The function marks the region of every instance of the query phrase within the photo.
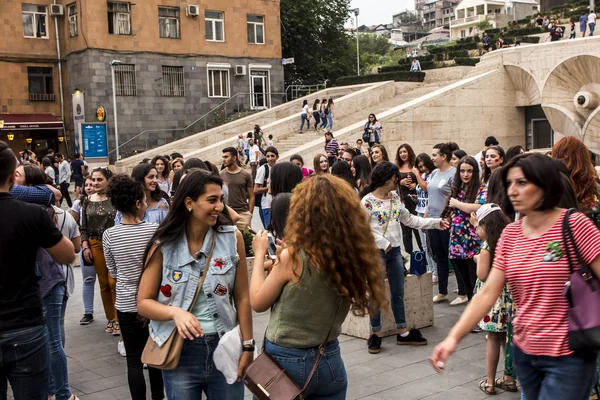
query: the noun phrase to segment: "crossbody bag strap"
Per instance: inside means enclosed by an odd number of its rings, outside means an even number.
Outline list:
[[[585,262],[582,257],[575,240],[574,235],[569,222],[569,218],[575,211],[575,209],[571,209],[566,212],[563,223],[564,231],[567,235],[569,239],[572,243],[573,248],[580,270],[581,275],[584,279],[590,286],[593,290],[593,285],[592,280],[595,276],[593,272]],[[565,250],[569,260],[569,265],[571,274],[575,271],[573,267],[571,258],[567,248]],[[565,247],[567,247],[566,238],[565,240]]]
[[[211,245],[210,249],[205,265],[204,269],[193,299],[189,307],[188,311],[192,310],[198,297],[201,290],[210,265],[211,260],[215,244],[216,238],[216,229],[213,228],[213,232]]]
[[[308,387],[311,381],[313,376],[317,369],[321,359],[325,351],[325,347],[328,339],[331,333],[333,327],[335,323],[335,320],[340,309],[343,299],[340,299],[336,311],[333,316],[331,325],[323,343],[318,348],[319,351],[312,369],[300,393],[303,393]]]

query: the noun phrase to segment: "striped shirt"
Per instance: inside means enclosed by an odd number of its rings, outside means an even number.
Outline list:
[[[538,238],[530,239],[524,236],[521,221],[514,222],[507,226],[503,232],[495,253],[494,266],[505,273],[513,298],[518,310],[516,319],[513,323],[514,329],[513,342],[527,354],[558,357],[572,354],[568,344],[568,303],[563,294],[563,288],[570,275],[569,266],[564,250],[562,234],[562,224],[566,210],[564,210],[557,222],[545,233]],[[585,263],[589,264],[600,255],[600,232],[584,214],[576,213],[570,217],[570,225],[579,250]]]
[[[332,138],[331,140],[327,141],[326,142],[325,149],[326,153],[330,153],[333,157],[337,157],[339,152],[339,145],[336,139]]]
[[[107,267],[111,276],[116,279],[116,309],[122,312],[137,312],[137,299],[138,287],[143,265],[143,254],[148,243],[159,225],[143,222],[139,224],[123,224],[117,225],[106,230],[103,235],[103,248]]]

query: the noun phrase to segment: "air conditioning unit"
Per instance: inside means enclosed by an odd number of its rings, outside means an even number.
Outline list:
[[[246,74],[246,66],[244,65],[236,65],[235,68],[235,75],[238,76],[245,76]]]
[[[50,7],[50,15],[53,16],[63,16],[64,14],[64,9],[63,5],[57,4],[51,4]]]
[[[186,16],[190,16],[194,17],[199,16],[199,11],[200,13],[199,6],[197,5],[187,5],[186,10]]]

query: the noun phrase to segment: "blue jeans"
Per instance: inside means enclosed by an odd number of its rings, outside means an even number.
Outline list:
[[[262,222],[264,228],[267,229],[270,223],[271,215],[271,210],[270,208],[264,209],[266,208],[261,208],[260,211],[261,222]]]
[[[218,334],[210,334],[192,341],[186,340],[181,355],[178,367],[172,370],[163,370],[163,380],[168,400],[195,400],[201,398],[204,391],[207,400],[243,400],[244,394],[244,386],[242,382],[237,382],[231,385],[227,384],[225,377],[214,365],[213,354],[219,342]]]
[[[83,282],[82,289],[82,296],[84,307],[84,313],[93,315],[94,311],[94,294],[96,279],[96,273],[94,265],[88,266],[84,265],[84,262],[82,254],[83,252],[79,252],[79,258],[81,269]]]
[[[310,130],[310,124],[308,118],[308,114],[302,113],[301,116],[301,123],[300,132],[302,132],[304,127],[305,122],[306,122],[307,128],[307,130]]]
[[[48,394],[55,394],[57,400],[68,400],[72,395],[69,388],[68,379],[67,359],[63,347],[61,333],[61,317],[65,294],[66,289],[64,283],[59,283],[53,287],[47,296],[42,299],[47,328],[48,328],[50,352],[50,360],[49,364],[51,377],[48,389]]]
[[[348,380],[340,349],[339,342],[336,338],[326,345],[324,354],[321,359],[317,369],[304,395],[304,400],[342,400],[346,399]],[[279,346],[265,339],[265,352],[269,354],[300,388],[304,386],[316,360],[318,352],[318,347],[299,349]]]
[[[593,36],[595,29],[595,25],[597,24],[593,23],[589,23],[589,25],[590,31],[589,36]]]
[[[380,254],[384,261],[386,270],[386,275],[389,283],[391,295],[391,306],[396,324],[397,329],[407,328],[405,313],[404,296],[404,268],[401,251],[401,247],[394,247],[387,253],[380,251]],[[370,316],[370,325],[373,332],[381,332],[381,320],[380,313]]]
[[[320,117],[321,117],[321,121],[320,126],[321,128],[325,128],[327,124],[327,116],[323,114],[321,114]]]
[[[10,381],[15,400],[47,400],[48,396],[49,370],[48,366],[49,358],[48,331],[45,325],[33,327],[22,328],[0,332],[0,382]]]
[[[326,127],[326,129],[333,129],[333,118],[331,113],[329,113],[326,117],[327,122]]]
[[[437,275],[437,266],[434,261],[431,249],[428,243],[428,236],[426,231],[418,229],[418,232],[421,239],[422,247],[423,247],[423,251],[426,255],[427,265],[427,271]],[[424,213],[418,213],[418,217],[424,217]]]
[[[543,356],[535,356],[524,353],[518,346],[513,346],[515,370],[523,393],[527,400],[563,399],[574,400],[588,400],[593,385],[595,381],[596,371],[597,353],[557,357]]]

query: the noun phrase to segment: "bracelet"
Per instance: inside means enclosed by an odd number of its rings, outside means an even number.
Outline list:
[[[254,352],[255,348],[254,346],[244,346],[242,350],[244,352]]]

